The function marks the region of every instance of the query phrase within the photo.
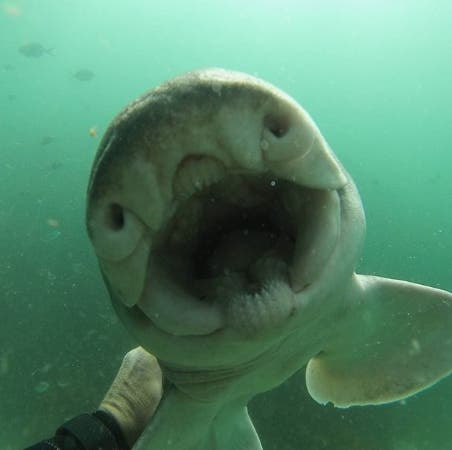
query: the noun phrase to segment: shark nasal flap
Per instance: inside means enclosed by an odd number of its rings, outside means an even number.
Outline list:
[[[168,382],[159,409],[134,447],[138,450],[258,450],[262,448],[246,408],[254,395],[274,388],[305,366],[308,391],[318,403],[344,407],[394,402],[433,385],[452,371],[452,293],[405,281],[355,274],[365,235],[364,211],[356,186],[306,111],[291,97],[270,84],[245,74],[218,69],[206,69],[178,76],[136,99],[115,117],[100,144],[92,169],[87,195],[86,224],[112,304],[121,321],[142,347],[155,355]]]

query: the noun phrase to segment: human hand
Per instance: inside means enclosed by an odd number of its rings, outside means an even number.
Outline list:
[[[117,375],[101,403],[99,409],[106,411],[114,416],[120,427],[128,444],[132,447],[153,415],[160,401],[162,394],[162,374],[156,358],[141,347],[137,347],[126,354]]]

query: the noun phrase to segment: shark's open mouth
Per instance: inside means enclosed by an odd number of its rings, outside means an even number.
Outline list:
[[[308,298],[318,285],[320,291],[332,283],[321,276],[330,271],[341,229],[342,189],[348,184],[349,179],[310,117],[294,100],[269,85],[244,75],[215,70],[207,70],[180,78],[148,93],[129,105],[113,122],[103,139],[94,163],[88,192],[87,219],[88,230],[113,299],[129,308],[136,307],[160,330],[175,335],[205,335],[224,330],[237,330],[240,334],[252,335],[274,329],[287,322],[296,310],[309,302]]]
[[[158,325],[174,333],[205,334],[229,326],[247,334],[260,332],[284,322],[298,306],[293,294],[309,287],[321,273],[334,250],[339,232],[340,216],[339,198],[336,191],[307,188],[286,180],[277,178],[268,172],[262,174],[227,170],[219,160],[206,156],[189,156],[180,163],[174,177],[173,186],[175,201],[175,213],[154,242],[149,263],[149,279],[138,306]]]

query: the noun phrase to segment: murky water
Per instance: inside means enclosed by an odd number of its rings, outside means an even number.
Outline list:
[[[312,114],[329,143],[358,184],[367,213],[368,235],[359,271],[415,281],[452,290],[452,218],[451,143],[452,3],[445,1],[269,1],[105,1],[12,0],[0,3],[0,316],[0,448],[17,450],[49,435],[67,418],[95,409],[111,381],[124,353],[135,345],[114,316],[84,230],[85,193],[90,165],[100,137],[113,116],[130,100],[166,79],[195,68],[217,66],[247,72],[265,79],[287,91]],[[250,409],[266,450],[354,450],[433,450],[450,448],[451,378],[404,402],[385,406],[342,410],[317,405],[305,392],[303,372],[298,374],[278,389],[253,400]]]

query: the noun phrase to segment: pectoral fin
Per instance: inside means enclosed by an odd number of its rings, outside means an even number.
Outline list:
[[[337,318],[338,333],[332,336],[331,343],[320,353],[309,361],[306,371],[307,387],[312,397],[321,404],[331,402],[336,406],[341,407],[392,402],[413,394],[430,386],[452,372],[452,294],[445,291],[408,282],[377,277],[357,275],[353,279],[344,301],[348,302],[350,308],[343,318]]]

